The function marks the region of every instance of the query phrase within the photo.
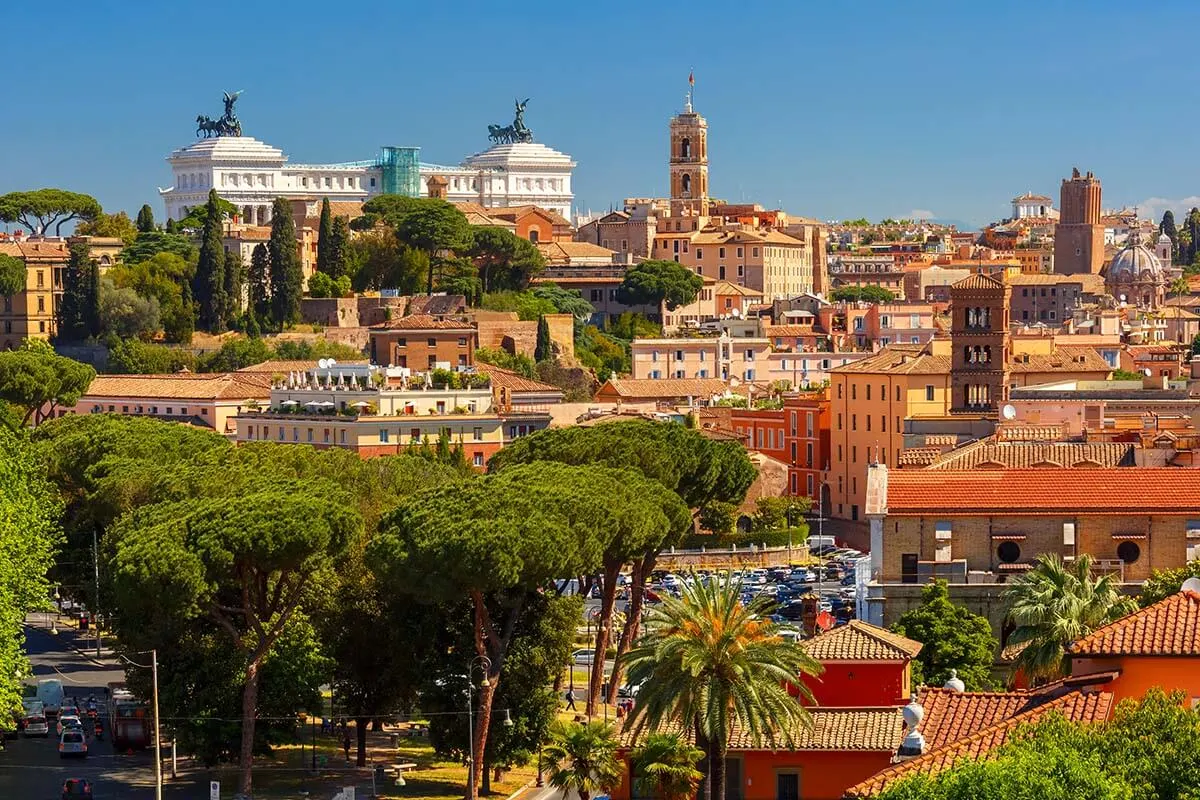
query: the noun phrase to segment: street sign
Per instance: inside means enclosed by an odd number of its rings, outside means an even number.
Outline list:
[[[220,800],[220,781],[210,781],[209,794],[209,800]]]

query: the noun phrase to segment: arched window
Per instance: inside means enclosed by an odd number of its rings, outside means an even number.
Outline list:
[[[682,195],[686,196],[690,194],[690,190],[691,176],[685,173],[682,177],[681,186]]]
[[[690,138],[684,137],[680,143],[680,158],[691,158],[690,147]]]

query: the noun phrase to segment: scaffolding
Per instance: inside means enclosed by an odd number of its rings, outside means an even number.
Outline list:
[[[383,193],[415,197],[420,196],[420,176],[419,147],[406,147],[384,146],[375,165],[381,170],[381,186]]]

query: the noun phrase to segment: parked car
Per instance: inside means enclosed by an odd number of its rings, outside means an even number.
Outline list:
[[[61,796],[62,800],[75,800],[80,798],[89,799],[93,797],[92,786],[89,781],[83,778],[69,778],[62,784],[62,792]]]
[[[42,712],[39,711],[33,714],[28,714],[24,717],[22,730],[26,737],[48,737],[50,728],[46,718]]]
[[[573,664],[581,665],[591,665],[594,659],[595,651],[594,649],[582,649],[574,651],[572,655]]]
[[[88,751],[88,747],[85,736],[82,730],[74,729],[65,730],[61,735],[58,750],[61,758],[65,758],[73,756],[86,758]]]
[[[640,689],[640,684],[635,684],[633,685],[627,684],[618,688],[618,698],[623,699],[636,699],[637,696]]]

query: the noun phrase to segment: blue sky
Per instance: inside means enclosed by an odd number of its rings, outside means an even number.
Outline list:
[[[1102,178],[1105,207],[1139,203],[1160,215],[1162,207],[1200,205],[1200,164],[1193,138],[1200,125],[1200,61],[1194,55],[1200,4],[1170,0],[1144,5],[1110,2],[726,2],[657,3],[489,2],[224,2],[158,3],[106,0],[44,8],[30,3],[6,9],[6,101],[0,119],[0,192],[54,185],[94,194],[108,210],[135,210],[146,201],[162,216],[156,188],[170,181],[164,156],[193,139],[196,114],[220,115],[222,90],[246,90],[237,107],[247,133],[283,149],[296,163],[371,159],[382,144],[420,145],[424,160],[449,164],[486,147],[486,124],[510,122],[513,96],[530,97],[526,120],[539,140],[576,158],[576,201],[580,209],[605,210],[625,197],[666,193],[666,123],[682,105],[688,71],[696,70],[696,108],[709,119],[712,194],[822,218],[901,216],[917,211],[979,223],[1006,215],[1009,198],[1028,189],[1057,197],[1058,181],[1076,165]]]

